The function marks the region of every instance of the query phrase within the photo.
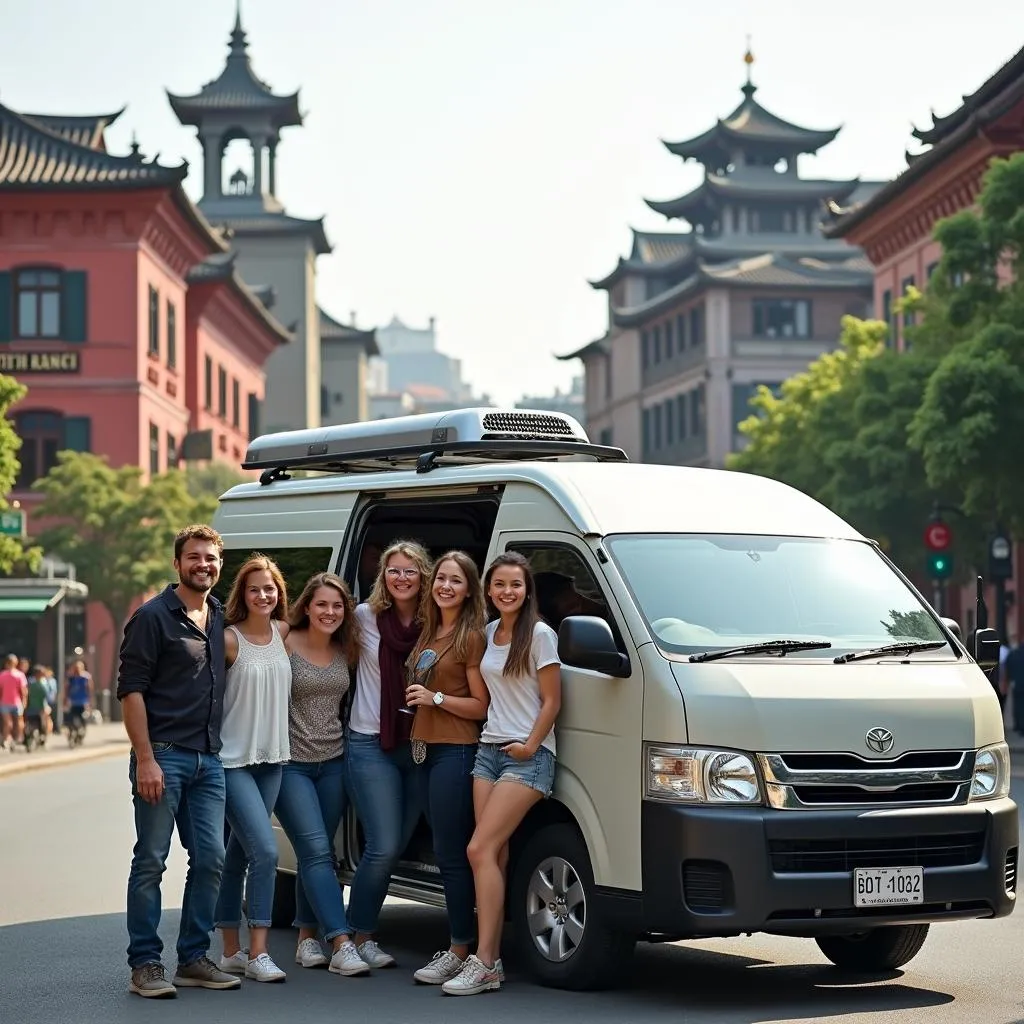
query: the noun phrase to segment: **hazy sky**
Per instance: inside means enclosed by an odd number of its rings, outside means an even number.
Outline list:
[[[479,389],[505,401],[566,385],[579,366],[554,360],[604,333],[605,299],[586,282],[609,271],[629,243],[629,227],[679,230],[644,207],[643,198],[672,199],[698,184],[700,171],[665,152],[659,139],[679,140],[704,130],[739,102],[746,34],[752,34],[758,99],[778,115],[810,127],[846,126],[837,140],[818,158],[803,158],[801,173],[823,177],[891,178],[903,167],[911,124],[928,122],[929,107],[946,114],[1024,44],[1024,2],[988,0],[972,8],[905,0],[732,0],[724,4],[671,0],[242,0],[255,72],[281,93],[300,88],[306,126],[285,131],[278,159],[278,196],[295,215],[325,218],[334,253],[319,260],[319,299],[341,320],[355,309],[361,327],[387,323],[395,313],[414,326],[436,315],[441,349],[463,359],[466,376]],[[197,196],[202,164],[193,129],[178,126],[162,90],[190,94],[221,73],[235,0],[0,0],[0,103],[25,112],[94,113],[129,107],[108,137],[113,152],[126,152],[134,130],[146,155],[192,162],[189,190]]]

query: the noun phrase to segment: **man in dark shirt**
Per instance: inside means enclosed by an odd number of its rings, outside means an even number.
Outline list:
[[[128,960],[131,971],[130,991],[145,997],[174,997],[177,986],[223,989],[239,987],[240,979],[219,971],[208,955],[224,857],[225,790],[223,769],[218,756],[225,680],[224,627],[221,604],[209,594],[219,579],[223,547],[220,536],[209,526],[195,525],[182,530],[175,539],[173,564],[179,581],[142,605],[127,622],[121,647],[117,694],[132,747],[129,766],[137,835],[127,892]],[[161,960],[163,947],[158,932],[161,910],[161,882],[175,825],[189,858],[177,945],[178,966],[173,984],[166,979]]]

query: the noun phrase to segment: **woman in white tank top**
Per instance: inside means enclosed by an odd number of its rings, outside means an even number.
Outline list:
[[[241,567],[235,579],[225,608],[225,648],[228,667],[224,703],[221,759],[225,770],[226,816],[230,831],[215,918],[224,942],[220,970],[264,982],[283,981],[286,976],[268,955],[267,946],[277,868],[276,842],[270,820],[280,789],[284,762],[290,759],[288,724],[291,666],[283,641],[288,632],[286,587],[278,566],[263,555],[254,555]],[[241,922],[243,886],[247,893],[249,949],[241,949],[239,931]]]

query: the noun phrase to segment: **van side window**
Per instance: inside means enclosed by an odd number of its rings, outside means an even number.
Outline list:
[[[560,545],[549,545],[513,542],[506,549],[517,551],[528,558],[534,573],[540,614],[549,625],[557,632],[562,620],[569,615],[588,615],[603,618],[616,631],[600,588],[590,569],[575,549]]]
[[[258,553],[265,555],[278,565],[285,580],[289,601],[293,602],[299,597],[306,582],[315,573],[332,570],[332,549],[328,547],[312,548],[261,549]],[[255,552],[247,548],[225,549],[221,577],[213,593],[222,601],[226,601],[236,574],[244,562]]]

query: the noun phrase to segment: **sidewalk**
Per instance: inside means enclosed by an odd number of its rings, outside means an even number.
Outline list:
[[[16,747],[13,752],[0,752],[0,781],[7,777],[25,772],[120,755],[127,757],[130,748],[123,724],[118,721],[97,726],[89,726],[83,745],[76,749],[70,749],[65,735],[51,734],[45,747],[28,753],[23,746]]]

